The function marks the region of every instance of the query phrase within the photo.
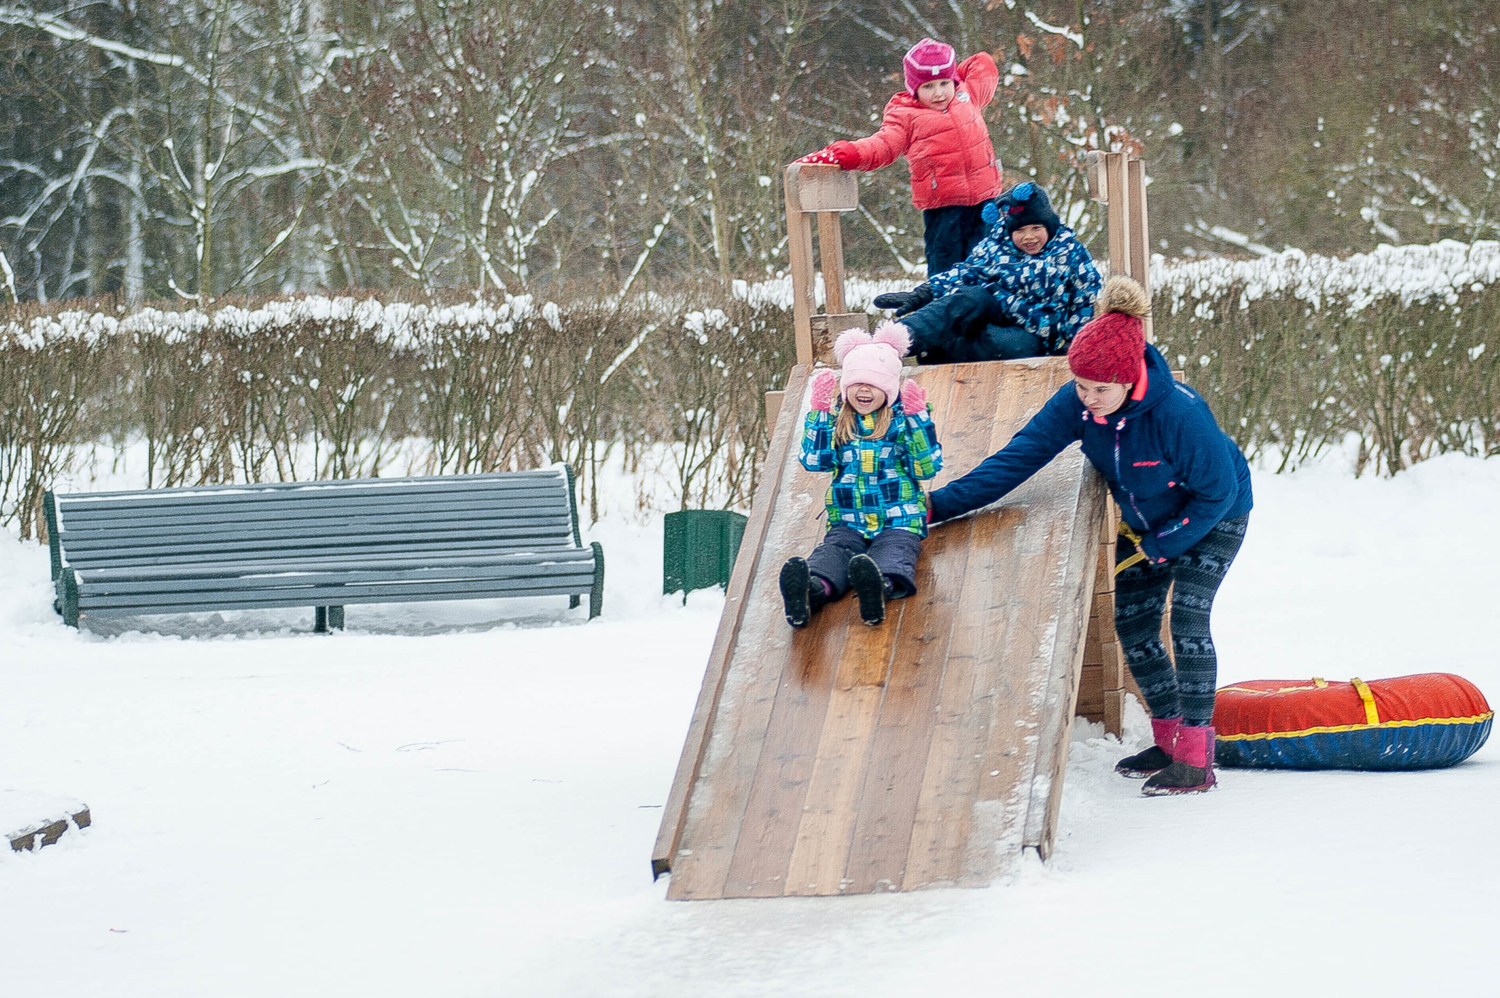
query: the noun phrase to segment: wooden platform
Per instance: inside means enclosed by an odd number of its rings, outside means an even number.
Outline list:
[[[936,528],[924,546],[915,597],[894,603],[883,627],[860,624],[851,600],[827,608],[805,631],[793,632],[782,615],[776,575],[787,556],[809,553],[826,528],[822,502],[828,476],[807,473],[797,464],[810,368],[797,367],[787,390],[653,858],[654,872],[672,872],[669,899],[826,895],[984,885],[1010,868],[1028,846],[1048,855],[1055,832],[1069,735],[1095,592],[1106,492],[1075,446],[992,510]],[[915,377],[927,388],[944,450],[945,470],[937,485],[962,474],[1005,443],[1070,375],[1061,359],[920,368]]]

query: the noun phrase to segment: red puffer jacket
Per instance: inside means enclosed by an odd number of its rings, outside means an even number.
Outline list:
[[[891,164],[904,153],[910,165],[913,205],[920,210],[958,205],[973,205],[1001,194],[1002,170],[981,111],[992,99],[998,83],[998,71],[990,54],[978,53],[958,65],[960,81],[954,98],[942,112],[926,107],[906,91],[897,94],[886,104],[882,126],[875,135],[852,142],[860,157],[856,170],[876,170]]]

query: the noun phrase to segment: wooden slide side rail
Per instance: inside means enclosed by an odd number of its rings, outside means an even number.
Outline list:
[[[652,855],[653,879],[669,871],[683,831],[689,792],[698,778],[712,723],[745,611],[748,592],[760,558],[791,446],[800,446],[802,427],[797,418],[779,418],[776,425],[726,594],[726,603],[674,780],[664,807],[663,819]],[[811,371],[810,365],[798,365],[792,370],[784,393],[794,401],[788,412],[795,413],[803,397]]]

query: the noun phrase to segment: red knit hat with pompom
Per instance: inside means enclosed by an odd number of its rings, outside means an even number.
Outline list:
[[[1108,280],[1095,304],[1096,317],[1083,326],[1073,339],[1067,354],[1069,366],[1074,375],[1093,381],[1126,384],[1137,382],[1140,374],[1145,350],[1144,319],[1150,308],[1149,295],[1140,284],[1128,277],[1116,276]]]

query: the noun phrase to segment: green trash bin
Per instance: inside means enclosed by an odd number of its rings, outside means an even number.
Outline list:
[[[747,521],[745,515],[725,510],[686,510],[667,514],[664,519],[664,554],[663,593],[684,592],[684,602],[689,591],[717,586],[727,587]]]

